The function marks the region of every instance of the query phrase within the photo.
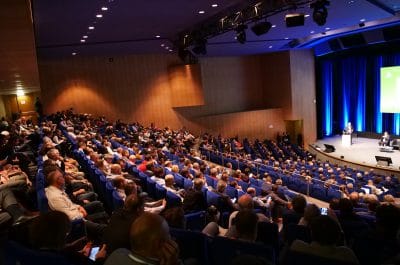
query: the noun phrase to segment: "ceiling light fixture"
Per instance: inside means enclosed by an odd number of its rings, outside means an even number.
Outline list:
[[[313,14],[313,19],[316,24],[320,26],[321,26],[325,25],[328,14],[328,12],[326,6],[330,5],[330,2],[327,0],[317,0],[309,6],[314,9]]]
[[[270,27],[275,28],[276,28],[276,25],[275,24]]]
[[[161,47],[164,47],[165,45],[166,44],[161,44]]]
[[[102,18],[104,16],[101,14],[97,14],[96,17],[98,18]]]
[[[201,10],[197,13],[202,14],[206,13],[205,12],[204,10]]]
[[[84,43],[86,40],[85,39],[81,39],[80,42]]]
[[[77,53],[76,52],[72,52],[72,54],[74,57]]]
[[[102,7],[101,10],[103,11],[107,11],[109,9],[106,7]]]
[[[158,38],[162,37],[159,35],[154,36],[157,38]]]
[[[84,40],[85,39],[89,37],[86,35],[83,36]]]
[[[218,7],[218,4],[212,4],[211,6],[215,8],[216,7]]]
[[[92,26],[89,26],[88,29],[90,30],[92,30],[96,27]]]
[[[17,89],[16,94],[18,96],[24,96],[25,94],[23,90],[21,89]]]

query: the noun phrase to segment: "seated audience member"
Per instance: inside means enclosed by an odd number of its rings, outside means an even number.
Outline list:
[[[155,167],[153,171],[154,173],[154,175],[150,178],[153,180],[158,184],[162,186],[166,185],[165,184],[165,178],[164,169],[161,167]]]
[[[217,207],[219,207],[218,211],[219,210],[221,212],[233,212],[235,209],[235,207],[230,198],[225,192],[226,186],[227,188],[227,183],[223,181],[219,180],[217,184],[217,188],[215,192],[217,194],[221,196],[221,198]]]
[[[339,223],[342,228],[347,242],[352,242],[359,234],[367,232],[369,228],[368,224],[358,215],[354,213],[352,204],[350,200],[345,198],[339,199],[339,205],[340,213],[338,217]]]
[[[20,169],[18,165],[14,165],[8,164],[3,166],[2,170],[0,172],[0,189],[11,188],[11,189],[20,191],[25,192],[27,191],[27,188],[32,186],[32,184],[28,177],[26,173]]]
[[[272,199],[268,199],[269,197],[268,198],[264,196],[262,198],[257,196],[255,188],[251,187],[250,186],[247,190],[247,194],[248,194],[252,197],[254,204],[254,208],[258,209],[262,209],[264,210],[270,207],[270,203]]]
[[[204,181],[199,178],[197,178],[193,180],[193,187],[187,190],[183,201],[183,208],[186,214],[187,213],[192,212],[201,211],[205,210],[207,207],[206,199],[202,190],[204,185]]]
[[[168,224],[162,217],[154,214],[144,213],[135,220],[131,227],[129,236],[130,238],[131,246],[130,250],[123,248],[118,249],[111,254],[106,261],[104,265],[126,264],[124,265],[149,264],[158,264],[173,265],[178,264],[179,249],[176,243],[170,239]]]
[[[125,192],[126,182],[125,178],[121,176],[116,176],[112,181],[112,183],[122,200],[125,200],[127,196]]]
[[[32,218],[32,217],[24,215],[24,211],[18,203],[12,191],[8,188],[0,189],[0,229],[7,228],[11,224],[15,225],[26,221]]]
[[[301,218],[303,217],[304,213],[307,203],[305,197],[301,195],[297,195],[292,199],[291,204],[291,209],[286,209],[283,214],[283,229],[289,224],[298,224]]]
[[[391,138],[390,140],[390,136],[387,131],[385,131],[381,138],[379,142],[379,146],[389,146],[390,142]]]
[[[98,201],[89,203],[83,206],[73,203],[66,193],[62,190],[65,184],[65,180],[60,170],[54,170],[47,175],[47,182],[48,186],[45,190],[46,196],[48,200],[49,208],[55,210],[63,212],[68,216],[70,220],[84,219],[88,232],[95,236],[101,234],[105,226],[94,223],[91,221],[103,221],[107,218],[107,214],[104,211],[102,204]]]
[[[282,217],[282,213],[283,209],[289,205],[289,203],[283,193],[279,190],[279,186],[275,184],[276,185],[272,185],[272,188],[270,193],[269,194],[272,203],[270,207],[271,207],[271,214],[273,219],[276,220]]]
[[[244,194],[239,198],[238,203],[239,210],[237,211],[232,212],[229,218],[229,229],[233,224],[234,223],[233,221],[239,212],[244,210],[248,210],[253,211],[254,209],[254,202],[252,197],[248,194]],[[261,222],[269,222],[269,220],[265,215],[261,213],[257,213],[258,219]]]
[[[313,219],[320,216],[321,214],[320,208],[314,204],[310,204],[308,205],[307,205],[304,211],[304,215],[300,220],[298,224],[298,225],[309,226],[310,226],[311,223]]]
[[[166,190],[171,192],[175,194],[181,198],[182,201],[185,195],[185,190],[175,187],[175,183],[174,176],[171,174],[169,174],[165,176],[165,186],[164,186]]]
[[[220,217],[220,213],[216,207],[212,205],[207,208],[206,213],[206,222],[207,224],[202,231],[202,233],[207,235],[211,237],[220,236],[224,236],[226,235],[227,229],[224,228],[218,225],[218,224]]]
[[[311,223],[311,229],[312,241],[310,244],[299,240],[295,240],[292,244],[290,248],[290,252],[296,252],[301,253],[306,255],[315,256],[328,260],[335,261],[339,264],[342,262],[346,262],[346,264],[359,264],[358,260],[354,253],[351,249],[344,246],[336,246],[341,237],[341,232],[339,224],[330,217],[322,215],[315,218]]]
[[[397,207],[391,204],[381,204],[376,210],[376,224],[375,228],[365,235],[361,234],[357,239],[353,247],[356,254],[359,258],[361,264],[399,264],[400,260],[400,247],[398,235],[400,227],[400,208]]]
[[[183,208],[180,206],[177,207],[169,208],[162,212],[161,211],[161,216],[163,216],[165,220],[168,224],[170,228],[185,229],[185,220]]]
[[[104,241],[107,246],[107,253],[111,253],[115,250],[119,248],[129,248],[130,246],[129,232],[132,224],[144,211],[144,202],[142,198],[138,196],[132,194],[127,197],[125,201],[124,206],[120,209],[116,210],[111,216],[110,220],[106,228],[105,228],[103,237]]]
[[[257,227],[258,217],[256,213],[255,213],[251,210],[241,210],[243,211],[239,211],[235,218],[236,236],[233,238],[240,240],[255,242],[255,241],[257,237]]]
[[[46,253],[58,254],[65,257],[66,260],[72,264],[82,265],[87,264],[93,264],[88,258],[90,251],[85,250],[85,248],[80,251],[76,251],[71,248],[66,248],[66,237],[70,231],[71,225],[69,218],[65,213],[57,211],[51,211],[39,216],[30,224],[29,231],[30,237],[28,238],[33,249]],[[96,255],[94,260],[98,261],[105,258],[105,245],[104,244]]]

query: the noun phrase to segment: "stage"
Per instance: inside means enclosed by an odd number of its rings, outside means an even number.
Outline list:
[[[319,159],[328,159],[333,162],[335,161],[342,165],[347,164],[351,167],[357,168],[365,170],[369,167],[375,168],[379,171],[385,171],[385,173],[392,173],[398,175],[400,174],[400,150],[394,150],[391,152],[383,152],[379,150],[379,146],[378,144],[379,140],[375,139],[357,137],[353,137],[353,144],[347,147],[342,145],[342,139],[340,135],[337,136],[329,137],[317,141],[315,144],[310,145],[310,151],[316,154]],[[391,157],[393,164],[387,167],[378,166],[374,156]],[[324,144],[334,145],[336,151],[329,153],[324,152],[325,148]]]

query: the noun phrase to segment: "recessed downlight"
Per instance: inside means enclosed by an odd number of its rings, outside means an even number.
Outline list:
[[[161,47],[164,47],[165,45],[166,44],[161,44]]]
[[[270,27],[274,28],[276,27],[276,26],[275,24]]]
[[[212,4],[211,6],[215,8],[216,7],[218,7],[218,4]]]
[[[162,37],[159,35],[154,36],[157,38],[158,38]]]
[[[74,57],[77,53],[76,52],[72,52],[72,54]]]
[[[106,7],[102,7],[101,10],[103,11],[107,11],[109,9]]]
[[[104,16],[101,14],[96,14],[97,19],[98,18],[102,18]]]
[[[201,10],[197,13],[202,14],[206,13],[205,12],[204,10]]]
[[[88,29],[90,30],[94,30],[95,27],[93,26],[89,26]]]
[[[86,40],[85,39],[81,39],[80,42],[84,43]]]
[[[85,35],[81,37],[84,39],[87,39],[88,37],[89,36]]]

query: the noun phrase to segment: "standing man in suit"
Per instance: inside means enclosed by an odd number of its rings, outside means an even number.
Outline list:
[[[343,132],[343,134],[347,134],[351,135],[352,134],[354,130],[352,125],[351,122],[348,122],[348,123],[344,129]]]

